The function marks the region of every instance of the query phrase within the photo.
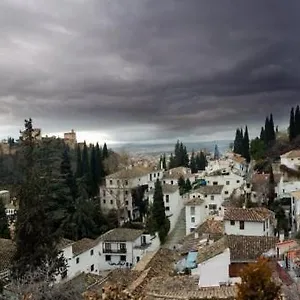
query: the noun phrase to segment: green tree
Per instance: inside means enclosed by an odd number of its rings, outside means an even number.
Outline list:
[[[82,163],[82,158],[81,149],[79,145],[77,145],[76,154],[76,178],[81,178],[83,176]]]
[[[266,150],[265,142],[259,138],[258,137],[252,140],[251,139],[250,148],[250,152],[252,159],[256,160],[260,160],[265,158]]]
[[[90,173],[91,179],[90,177],[91,185],[91,194],[94,198],[95,197],[99,194],[98,182],[99,178],[98,170],[99,166],[97,166],[98,162],[97,161],[97,157],[96,150],[94,145],[91,146],[90,165]]]
[[[183,177],[184,176],[180,176],[178,180],[178,184],[179,190],[180,195],[183,195],[185,192],[185,181]]]
[[[214,154],[214,160],[219,160],[220,159],[220,155],[219,150],[217,145],[215,145]]]
[[[169,163],[168,169],[176,168],[175,167],[175,160],[173,154],[174,153],[171,153]]]
[[[296,136],[300,135],[300,109],[298,104],[295,111],[295,136]]]
[[[290,141],[294,140],[294,139],[296,136],[296,128],[295,119],[294,108],[292,108],[290,114],[289,131],[289,139]]]
[[[45,268],[49,263],[52,267],[46,277],[53,279],[54,274],[59,273],[59,269],[65,266],[64,260],[57,247],[60,237],[57,230],[54,230],[53,221],[47,211],[48,203],[45,203],[46,197],[41,193],[46,189],[42,189],[41,178],[36,167],[36,161],[34,155],[34,151],[37,144],[33,135],[32,119],[25,120],[25,128],[21,142],[22,152],[24,159],[24,163],[23,168],[24,172],[23,180],[20,188],[19,199],[20,202],[16,225],[16,250],[13,262],[13,276],[19,278],[26,274],[31,273],[38,268]],[[46,280],[46,278],[40,278],[37,280]]]
[[[243,156],[246,160],[249,163],[251,159],[250,157],[249,140],[248,128],[246,125],[245,132],[243,139]]]
[[[242,282],[237,284],[238,290],[237,300],[280,300],[280,286],[273,280],[272,275],[272,271],[268,264],[268,260],[261,258],[255,263],[250,264],[243,268],[240,276]]]
[[[153,199],[152,211],[152,215],[154,226],[155,231],[158,232],[161,244],[165,242],[167,236],[170,228],[170,224],[168,219],[166,216],[165,212],[165,208],[163,196],[163,192],[161,183],[158,179],[155,183],[155,187]]]
[[[5,211],[5,207],[3,202],[1,198],[0,200],[0,238],[10,239],[10,231],[8,225],[8,219]]]
[[[273,115],[271,113],[270,115],[269,127],[270,139],[270,143],[274,144],[272,143],[274,143],[276,139],[276,135],[274,127]]]
[[[97,183],[100,184],[101,184],[106,175],[107,175],[105,171],[103,158],[102,153],[102,147],[101,149],[99,145],[97,142],[95,150],[96,152],[96,165]]]
[[[108,144],[104,143],[102,153],[102,157],[104,161],[106,158],[108,158],[109,154],[108,150],[107,145]]]
[[[268,185],[268,207],[271,209],[274,203],[275,199],[275,182],[273,170],[272,166],[270,166],[269,180]]]
[[[264,142],[265,144],[265,131],[264,127],[261,127],[260,138],[260,140]]]
[[[201,152],[197,154],[196,158],[197,170],[200,171],[204,171],[207,165],[207,161],[205,155],[203,151],[201,151]]]
[[[189,192],[192,188],[192,185],[188,177],[185,182],[185,186],[184,189],[185,187],[185,192]]]
[[[166,154],[164,152],[162,159],[162,166],[165,171],[167,168],[166,158]]]
[[[192,151],[190,162],[190,166],[189,166],[191,170],[191,171],[194,175],[195,172],[196,174],[198,170],[197,171],[197,166],[196,159],[194,151]]]
[[[242,155],[243,151],[243,130],[238,128],[236,131],[236,134],[234,142],[234,153]]]

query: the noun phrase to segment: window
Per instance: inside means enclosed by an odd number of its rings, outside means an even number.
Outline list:
[[[240,183],[240,180],[235,181],[238,183]]]
[[[106,191],[104,189],[103,191],[103,197],[107,196],[106,195]]]
[[[207,194],[205,194],[205,198],[207,198]]]
[[[91,248],[90,253],[91,256],[94,255],[94,250],[92,249]]]
[[[120,181],[118,179],[117,181],[117,186],[121,185],[120,184]]]
[[[126,203],[124,204],[129,205],[129,202],[127,201],[124,202]]]
[[[105,261],[111,261],[111,255],[105,255]]]
[[[125,180],[125,185],[128,185],[128,180]]]
[[[166,181],[164,179],[163,184],[166,184]]]
[[[138,255],[136,258],[137,263],[138,262],[140,261],[140,257]]]
[[[79,262],[79,257],[77,257],[76,260],[76,264],[80,263]]]
[[[205,204],[205,208],[208,208],[207,204],[206,206]]]
[[[95,264],[91,265],[90,269],[92,273],[94,270],[94,265]]]
[[[191,233],[195,231],[195,228],[190,228],[190,231]]]
[[[164,196],[166,197],[166,203],[169,203],[169,195]]]
[[[269,221],[267,219],[266,223],[266,227],[268,230],[269,226]]]
[[[126,243],[120,243],[120,249],[122,250],[126,250]]]
[[[110,200],[110,204],[113,205],[113,200]]]
[[[227,191],[225,191],[225,194],[228,195],[230,193]]]
[[[160,175],[160,173],[157,173],[157,177],[161,176]]]
[[[214,195],[211,195],[210,199],[211,197],[211,200],[214,200]]]
[[[171,184],[173,185],[173,180],[171,180]]]
[[[231,220],[230,223],[230,225],[234,226],[235,225],[235,221],[233,220]]]
[[[245,227],[244,221],[240,221],[240,230],[244,230],[244,226]]]
[[[191,217],[191,223],[195,223],[195,217]]]
[[[154,173],[153,175],[154,179],[156,177],[156,173]]]
[[[219,182],[215,181],[214,180],[213,185],[218,185],[218,183]]]
[[[126,190],[125,193],[125,195],[128,195],[128,190]]]
[[[103,200],[103,204],[106,204],[106,200],[104,198]]]
[[[105,249],[107,250],[111,250],[111,244],[109,243],[105,243],[104,246]]]
[[[230,181],[226,181],[226,185],[230,185]]]
[[[167,211],[170,211],[170,207],[166,206],[168,207],[165,207],[166,212]]]
[[[215,204],[209,204],[209,209],[212,210],[216,210],[217,209],[217,205]]]
[[[265,229],[266,225],[265,227],[265,221],[263,224],[263,231],[265,231],[266,227]]]
[[[110,180],[110,185],[113,185],[113,180]]]
[[[195,195],[193,195],[193,198],[195,198]]]
[[[190,213],[191,215],[195,215],[195,206],[191,206],[190,209]]]
[[[126,255],[121,255],[120,258],[121,261],[126,261]]]

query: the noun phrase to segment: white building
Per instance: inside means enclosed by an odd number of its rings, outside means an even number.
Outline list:
[[[148,234],[143,234],[143,230],[139,230],[124,228],[115,228],[105,233],[95,240],[86,238],[80,240],[76,242],[67,241],[63,247],[63,254],[66,259],[68,264],[67,271],[62,277],[61,279],[69,280],[83,272],[88,273],[98,274],[101,272],[117,268],[132,268],[147,252],[155,250],[159,248],[159,241],[157,237],[153,238]]]
[[[284,165],[289,168],[293,169],[298,170],[300,166],[300,150],[293,150],[291,151],[286,153],[280,156],[280,161],[281,165]]]
[[[191,173],[191,169],[190,168],[182,167],[178,167],[166,171],[164,172],[163,179],[162,179],[164,184],[178,185],[178,179],[182,176],[185,180],[188,179],[193,183],[195,180],[197,175]]]
[[[9,204],[10,202],[10,192],[7,190],[1,190],[0,193],[0,201],[1,199],[4,205],[6,204]]]
[[[300,191],[297,191],[290,193],[291,197],[291,210],[292,226],[292,230],[294,231],[298,231],[300,228]]]
[[[132,200],[131,190],[139,186],[147,185],[153,183],[158,179],[161,179],[163,175],[163,170],[158,170],[152,167],[135,166],[129,167],[116,173],[109,175],[105,178],[105,185],[100,186],[100,201],[101,207],[104,211],[108,211],[112,209],[120,209],[123,221],[126,221],[130,219],[135,219],[139,217],[139,213],[138,209],[134,204]]]
[[[198,198],[193,198],[186,201],[185,206],[186,234],[187,235],[194,231],[198,226],[205,222],[206,218],[205,200],[197,197]]]
[[[245,185],[245,181],[243,177],[237,174],[235,174],[231,172],[224,172],[223,175],[221,174],[215,176],[213,175],[207,176],[204,178],[206,181],[207,185],[219,185],[224,186],[223,190],[223,194],[224,198],[228,197],[232,194],[234,190],[240,188],[244,183]]]
[[[207,186],[202,186],[190,192],[189,197],[191,199],[199,198],[204,199],[205,203],[205,214],[206,216],[211,215],[223,216],[223,209],[222,204],[224,200],[223,193],[222,193],[224,186],[220,185],[205,185]]]
[[[228,155],[228,159],[231,163],[230,166],[231,170],[235,172],[241,176],[245,176],[248,170],[248,165],[245,159],[245,158],[238,154],[232,153],[233,154]]]
[[[224,218],[225,233],[228,235],[233,235],[256,236],[274,236],[274,229],[275,217],[274,212],[262,207],[256,208],[236,208],[230,207],[225,209]]]
[[[203,247],[199,248],[198,253],[198,268],[195,273],[199,274],[199,287],[206,287],[230,285],[241,281],[239,276],[240,272],[247,264],[255,262],[260,256],[272,251],[269,250],[275,250],[277,240],[276,237],[258,236],[250,236],[228,235],[215,242]]]
[[[163,196],[164,198],[165,212],[170,221],[170,231],[173,229],[177,221],[181,211],[184,207],[184,202],[181,196],[180,197],[179,189],[178,185],[164,184],[162,184]],[[153,203],[154,189],[155,188],[151,188],[148,193],[149,199],[149,203]]]
[[[300,181],[299,179],[286,176],[282,176],[279,183],[278,184],[277,188],[278,190],[278,195],[281,199],[282,198],[293,192],[300,190]]]

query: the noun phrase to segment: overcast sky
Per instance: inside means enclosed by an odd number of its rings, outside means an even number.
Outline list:
[[[221,0],[71,0],[0,0],[0,122],[0,137],[15,136],[23,124],[23,118],[32,117],[36,126],[42,128],[43,133],[58,133],[74,129],[79,132],[80,139],[118,141],[137,141],[159,139],[227,139],[233,138],[236,127],[248,124],[252,135],[256,133],[268,113],[273,112],[276,123],[282,126],[287,122],[290,107],[300,102],[299,84],[300,56],[299,19],[300,1]]]

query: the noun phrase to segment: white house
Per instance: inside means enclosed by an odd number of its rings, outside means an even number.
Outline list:
[[[300,190],[300,181],[299,179],[286,176],[282,176],[278,184],[278,188],[277,186],[278,191],[278,195],[281,199],[282,198],[293,192]]]
[[[164,198],[165,212],[170,221],[170,231],[173,229],[177,221],[181,211],[184,207],[184,202],[181,196],[180,197],[179,189],[178,185],[166,184],[162,184],[163,196]],[[148,193],[149,199],[149,203],[153,203],[154,189],[150,189]]]
[[[73,242],[65,240],[62,248],[63,254],[67,261],[68,266],[66,272],[61,277],[57,279],[58,281],[62,279],[68,280],[83,272],[88,273],[99,274],[100,272],[117,268],[132,268],[147,252],[155,250],[159,248],[159,241],[157,237],[152,238],[149,234],[143,234],[142,230],[123,228],[115,228],[105,233],[95,240],[86,238]]]
[[[231,162],[230,166],[231,170],[237,173],[242,176],[245,176],[248,170],[248,165],[245,158],[238,154],[232,153],[232,154],[228,156],[228,160]]]
[[[235,174],[230,171],[231,172],[226,172],[216,175],[211,175],[207,176],[204,178],[206,181],[207,185],[219,185],[224,186],[223,190],[223,194],[224,198],[228,197],[232,194],[234,190],[240,188],[245,182],[244,178],[241,176],[237,174]]]
[[[257,208],[243,208],[227,207],[224,214],[224,219],[225,233],[229,235],[259,236],[274,236],[274,229],[275,217],[274,212],[262,207]]]
[[[294,231],[298,231],[300,228],[300,191],[295,191],[290,193],[291,197],[291,210],[292,226],[292,230]]]
[[[163,179],[162,179],[164,184],[178,185],[178,180],[181,176],[182,177],[186,180],[188,177],[192,184],[194,182],[196,178],[196,174],[192,174],[191,170],[190,168],[182,167],[175,167],[177,168],[173,168],[164,172]]]
[[[198,267],[197,272],[199,276],[199,287],[224,286],[222,285],[233,284],[240,281],[239,273],[248,264],[256,261],[260,256],[264,255],[272,250],[275,250],[277,240],[276,237],[258,236],[227,235],[215,242],[203,247],[199,248],[198,253]]]
[[[289,168],[293,169],[298,170],[300,166],[300,150],[294,150],[287,152],[280,156],[280,161],[281,165],[284,165]]]
[[[197,197],[198,198],[193,198],[186,201],[185,204],[186,235],[190,234],[192,232],[200,225],[205,221],[206,217],[205,200]]]
[[[220,185],[205,185],[207,186],[202,186],[190,192],[189,197],[190,199],[201,198],[205,200],[205,214],[206,216],[211,215],[223,215],[223,209],[222,204],[224,200],[223,194],[222,193],[224,186]]]
[[[105,184],[100,187],[100,201],[101,207],[103,211],[107,211],[111,209],[120,209],[123,221],[127,221],[129,219],[136,219],[139,215],[138,208],[134,204],[132,200],[131,189],[139,186],[146,185],[153,182],[157,179],[161,179],[163,175],[163,170],[158,170],[154,167],[134,166],[130,166],[125,169],[113,174],[109,175],[105,178]]]

